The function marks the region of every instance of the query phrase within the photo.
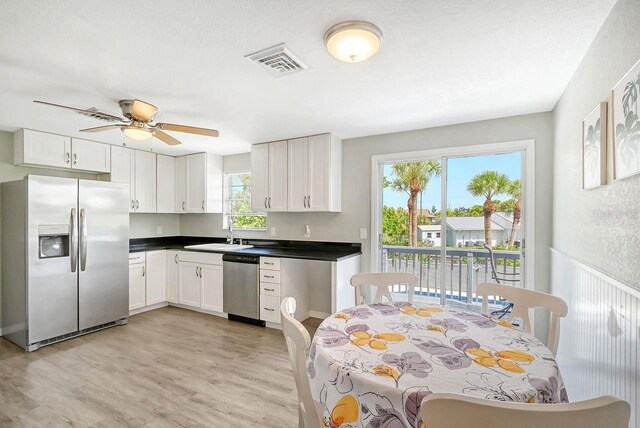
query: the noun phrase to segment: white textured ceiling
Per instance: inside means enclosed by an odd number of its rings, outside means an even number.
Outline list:
[[[373,0],[337,0],[115,1],[79,0],[49,1],[2,0],[0,4],[0,129],[12,130],[25,127],[119,144],[129,142],[118,129],[98,134],[81,134],[77,130],[105,123],[69,112],[31,103],[34,98],[84,108],[95,107],[106,112],[119,113],[117,99],[139,98],[159,106],[157,120],[219,129],[221,138],[211,139],[172,133],[186,144],[171,148],[158,141],[130,145],[168,153],[207,151],[222,154],[248,152],[249,144],[330,131],[343,138],[385,133],[548,110],[552,109],[616,0],[427,0],[405,1]],[[342,64],[328,55],[322,40],[326,28],[349,18],[367,20],[379,26],[384,34],[381,51],[372,60],[358,64]],[[312,68],[304,72],[277,78],[244,58],[246,54],[284,42]]]

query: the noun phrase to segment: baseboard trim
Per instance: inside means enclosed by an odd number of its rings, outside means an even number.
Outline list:
[[[175,307],[188,310],[192,310],[193,311],[216,316],[224,318],[228,318],[227,314],[226,313],[213,311],[208,310],[194,307],[177,303],[170,302],[169,301],[168,306]]]
[[[129,311],[129,316],[135,315],[153,310],[168,306],[168,302],[162,302],[160,303],[159,303],[132,310]]]
[[[314,311],[310,310],[309,313],[309,317],[321,319],[323,320],[331,316],[331,314],[317,311]]]

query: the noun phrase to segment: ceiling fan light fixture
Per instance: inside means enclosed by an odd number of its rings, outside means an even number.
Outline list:
[[[152,131],[142,127],[134,126],[128,125],[130,126],[123,126],[121,129],[127,137],[133,140],[138,141],[144,141],[148,140],[153,137]]]
[[[382,39],[382,31],[375,25],[365,21],[346,21],[335,25],[328,29],[324,36],[324,41],[329,53],[337,59],[344,62],[353,63],[361,62],[370,58],[376,54],[380,47]]]

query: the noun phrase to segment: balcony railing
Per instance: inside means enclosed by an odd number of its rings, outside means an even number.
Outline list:
[[[478,284],[484,282],[493,282],[489,254],[487,250],[481,249],[447,248],[445,259],[443,263],[440,247],[423,247],[383,246],[381,258],[381,272],[405,272],[412,273],[419,277],[420,282],[415,291],[415,297],[441,298],[443,292],[447,299],[469,304],[478,303],[478,297],[475,292]],[[499,251],[493,250],[497,273],[520,273],[520,251]],[[396,293],[407,293],[406,286],[396,285],[392,291]],[[498,303],[497,297],[489,297],[489,304]],[[443,268],[445,270],[444,285],[441,277]],[[520,286],[519,281],[508,285]]]

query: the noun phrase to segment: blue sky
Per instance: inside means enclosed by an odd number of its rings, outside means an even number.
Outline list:
[[[495,170],[507,174],[511,180],[521,178],[521,155],[519,151],[515,153],[450,159],[448,163],[448,204],[449,208],[466,207],[484,203],[484,198],[471,196],[465,188],[473,176],[485,170]],[[436,177],[431,179],[423,196],[423,208],[428,209],[435,205],[438,210],[441,204],[441,177]],[[407,204],[408,194],[403,192],[397,192],[385,187],[383,195],[383,204],[389,206],[406,208]],[[386,178],[392,181],[391,165],[384,165],[384,173]],[[503,200],[509,198],[504,196],[497,197]]]

